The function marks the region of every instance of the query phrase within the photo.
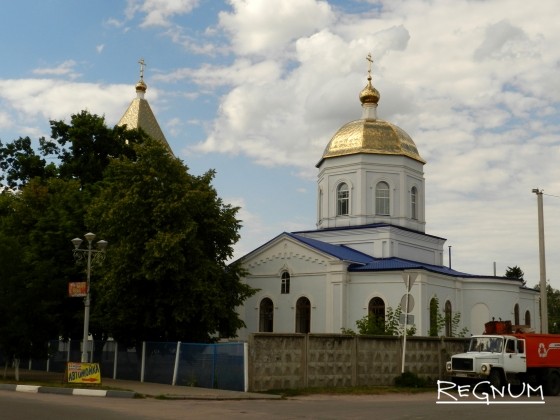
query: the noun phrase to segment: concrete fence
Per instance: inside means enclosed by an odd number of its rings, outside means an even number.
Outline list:
[[[401,374],[403,341],[402,337],[384,336],[352,336],[336,334],[293,334],[260,333],[249,336],[249,360],[248,372],[250,391],[312,387],[339,387],[385,385],[394,385],[394,379]],[[415,373],[420,377],[433,382],[444,377],[445,363],[452,354],[463,352],[467,339],[426,337],[408,337],[406,345],[405,370]]]

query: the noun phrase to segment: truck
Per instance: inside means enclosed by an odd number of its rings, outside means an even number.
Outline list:
[[[532,332],[527,332],[522,328],[513,328],[511,321],[491,321],[485,324],[485,334],[472,336],[466,353],[453,355],[446,365],[446,372],[456,384],[486,381],[495,388],[500,389],[509,384],[514,385],[528,384],[533,388],[541,386],[545,395],[558,395],[560,391],[560,334],[540,334]]]

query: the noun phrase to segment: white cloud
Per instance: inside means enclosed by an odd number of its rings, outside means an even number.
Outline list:
[[[330,6],[327,2],[311,0],[230,0],[232,12],[220,12],[220,26],[232,37],[232,47],[236,54],[244,55],[251,54],[277,57],[290,42],[313,33],[317,30],[330,24],[334,19],[334,14]]]
[[[34,69],[33,73],[38,75],[57,76],[65,76],[71,78],[69,79],[74,79],[80,76],[80,73],[75,72],[74,68],[77,63],[73,60],[67,60],[55,67],[42,68]]]
[[[198,6],[199,0],[129,0],[127,6],[126,15],[130,20],[136,13],[141,13],[145,16],[141,24],[142,27],[159,26],[167,27],[171,25],[170,19],[177,15],[180,15],[188,13],[194,8]]]
[[[29,129],[31,125],[45,127],[49,120],[68,119],[71,115],[85,110],[105,117],[108,124],[116,124],[135,95],[130,85],[103,85],[91,83],[79,83],[47,78],[43,79],[16,79],[0,80],[0,100],[10,106],[5,108],[11,117],[10,124],[14,131],[20,133],[41,133],[34,129]],[[150,91],[152,97],[157,98],[157,92]]]

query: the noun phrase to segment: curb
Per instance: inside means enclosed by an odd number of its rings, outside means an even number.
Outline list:
[[[52,387],[29,385],[0,384],[0,390],[33,393],[47,393],[65,395],[76,395],[83,396],[102,397],[125,398],[136,398],[136,392],[130,391],[108,390],[85,389],[79,388],[70,388]]]

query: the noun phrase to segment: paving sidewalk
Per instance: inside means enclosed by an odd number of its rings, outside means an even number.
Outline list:
[[[234,400],[245,399],[281,399],[281,395],[266,394],[184,386],[176,386],[165,384],[106,378],[102,378],[102,385],[112,389],[106,390],[91,388],[71,388],[56,386],[58,377],[62,385],[63,373],[58,373],[20,370],[20,380],[28,382],[38,381],[36,383],[51,382],[54,386],[22,385],[15,382],[7,384],[0,384],[0,390],[7,390],[32,393],[55,393],[59,394],[125,398],[144,397],[156,397],[174,399]],[[13,372],[8,372],[8,377],[14,377]]]

